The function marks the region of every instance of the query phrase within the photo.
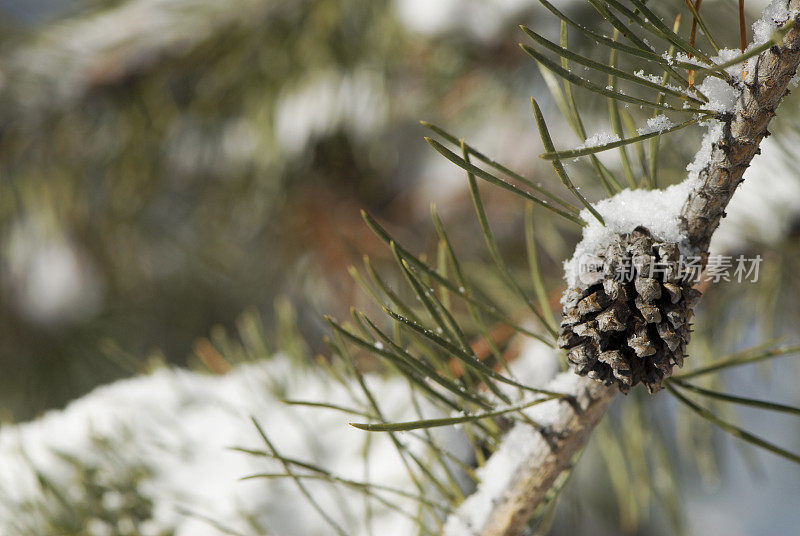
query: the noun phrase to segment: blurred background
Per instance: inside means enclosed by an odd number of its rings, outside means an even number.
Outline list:
[[[346,268],[363,254],[389,256],[360,219],[362,207],[422,251],[430,238],[428,206],[435,201],[449,218],[469,218],[465,236],[477,229],[462,174],[425,145],[420,118],[444,125],[510,165],[527,170],[537,163],[538,136],[532,128],[529,95],[546,91],[536,68],[519,50],[519,22],[535,25],[544,12],[530,1],[460,2],[309,0],[294,2],[239,0],[224,4],[194,0],[146,0],[127,2],[6,2],[2,3],[4,30],[0,93],[3,265],[2,367],[15,373],[2,375],[2,403],[16,419],[28,419],[47,407],[59,406],[97,384],[132,372],[125,368],[146,357],[186,364],[196,341],[216,325],[230,327],[243,309],[257,308],[271,324],[277,298],[304,312],[297,319],[311,346],[317,347],[323,330],[322,313],[345,313],[356,298]],[[523,227],[515,214],[499,214],[509,240]],[[576,3],[577,18],[593,16],[582,4]],[[555,184],[550,172],[537,179]]]
[[[538,69],[518,47],[520,23],[556,36],[558,27],[535,0],[0,0],[0,417],[7,422],[27,421],[115,379],[136,375],[163,363],[192,367],[204,359],[204,349],[219,330],[232,330],[243,313],[259,314],[279,349],[282,331],[297,328],[311,353],[324,352],[325,312],[345,317],[351,305],[365,302],[346,270],[366,252],[379,263],[392,257],[362,222],[359,210],[366,209],[414,251],[434,251],[428,204],[435,201],[462,253],[479,266],[484,253],[469,251],[478,230],[463,173],[428,147],[421,118],[443,126],[501,162],[557,189],[558,179],[537,158],[542,149],[530,111],[530,95],[540,98],[554,135],[565,146],[577,143],[557,117]],[[788,99],[775,124],[770,176],[781,180],[752,195],[721,235],[726,251],[757,252],[767,257],[762,283],[742,288],[723,284],[709,293],[697,322],[700,342],[719,354],[796,330],[798,287],[793,275],[800,258],[796,240],[800,199],[795,163],[779,148],[796,148],[795,97]],[[689,523],[700,534],[758,534],[757,526],[736,522],[741,511],[776,512],[768,534],[790,534],[782,530],[800,523],[795,506],[800,496],[795,467],[788,476],[769,458],[754,481],[734,452],[723,457],[718,480],[686,475]],[[486,201],[498,240],[511,261],[524,261],[521,205],[510,208],[504,193],[486,189]],[[561,261],[569,256],[578,236],[557,222],[547,221],[541,237],[546,280],[556,303],[561,289]],[[698,130],[663,140],[661,184],[681,180],[702,133]],[[706,1],[729,46],[736,46],[736,1]],[[553,3],[579,21],[592,22],[595,13],[584,1],[564,0]],[[570,522],[568,508],[558,529],[570,534],[599,534],[592,522]],[[764,382],[798,401],[791,382],[765,374]],[[590,133],[607,120],[605,108],[585,111]],[[670,21],[681,10],[682,0],[658,6]],[[605,516],[601,489],[593,511],[586,519]],[[800,439],[796,425],[781,438],[797,447]],[[584,180],[586,196],[599,200],[604,194]],[[748,13],[755,18],[765,2],[747,1]],[[618,156],[603,155],[604,164],[619,168]],[[659,534],[658,518],[640,534]]]

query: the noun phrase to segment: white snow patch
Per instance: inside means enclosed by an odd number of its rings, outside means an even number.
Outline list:
[[[712,76],[706,76],[698,88],[710,101],[703,106],[707,109],[722,113],[727,112],[733,112],[737,100],[740,94],[739,90],[731,86],[725,81]]]
[[[276,461],[231,450],[234,445],[263,451],[266,447],[248,417],[256,417],[280,453],[331,468],[337,475],[363,481],[365,468],[363,453],[367,434],[346,425],[352,417],[337,411],[282,404],[281,397],[353,405],[349,389],[313,369],[299,368],[288,358],[277,356],[269,360],[237,367],[223,377],[168,369],[102,387],[68,405],[64,410],[49,412],[35,421],[17,425],[4,425],[0,431],[0,534],[17,534],[21,521],[34,524],[29,533],[48,533],[39,517],[24,520],[22,504],[48,496],[41,491],[37,472],[80,505],[86,492],[79,470],[64,457],[73,457],[85,466],[99,466],[99,476],[143,465],[153,471],[137,487],[138,494],[153,501],[152,517],[139,528],[143,534],[173,533],[177,536],[219,536],[229,534],[186,512],[196,512],[238,534],[254,534],[249,519],[277,534],[324,535],[332,532],[291,481],[258,479],[240,482],[242,476],[266,472],[284,472]],[[407,474],[388,436],[370,435],[369,480],[410,490]],[[365,529],[362,495],[336,497],[325,484],[306,482],[323,508],[348,528],[348,534],[362,534]],[[370,374],[365,378],[373,391],[381,393],[381,403],[389,418],[407,420],[417,417],[408,404],[408,386],[401,378],[386,379]],[[376,504],[374,525],[384,534],[412,534],[414,525],[405,518]],[[101,518],[86,523],[97,530],[89,534],[102,534],[105,526]],[[102,455],[95,440],[106,441],[114,456]],[[120,499],[112,492],[102,502],[111,509]],[[398,506],[410,508],[416,505],[392,498]],[[351,510],[352,518],[341,515],[343,503]]]
[[[434,2],[423,0],[397,0],[395,5],[400,21],[411,30],[426,35],[433,35],[446,31],[454,26],[454,19],[458,12],[458,0],[441,0]]]
[[[699,178],[700,171],[709,165],[712,156],[713,144],[722,138],[723,132],[723,123],[715,120],[711,120],[708,124],[708,129],[701,141],[701,146],[692,162],[687,165],[686,169],[688,172],[688,180],[695,183]]]
[[[502,496],[512,478],[519,473],[522,463],[532,455],[532,446],[537,444],[537,433],[530,425],[515,425],[504,439],[500,447],[489,459],[485,466],[476,471],[480,484],[477,490],[461,505],[456,513],[449,516],[444,531],[444,536],[464,536],[478,534],[490,515],[496,499]]]
[[[354,72],[345,74],[329,71],[314,73],[296,87],[291,88],[280,96],[276,105],[274,128],[281,147],[289,154],[296,154],[304,149],[308,143],[318,137],[329,134],[339,128],[345,128],[357,137],[365,137],[373,133],[378,126],[385,123],[388,113],[388,105],[385,87],[380,76],[368,68],[358,68]]]
[[[560,371],[558,351],[552,346],[532,338],[526,338],[520,348],[518,358],[509,364],[510,376],[518,382],[529,387],[540,388],[552,380]],[[508,396],[515,403],[520,403],[531,399],[531,393],[513,386],[503,384],[498,386],[502,392]],[[504,404],[497,399],[498,404],[501,408]]]
[[[701,60],[695,57],[682,52],[677,52],[674,56],[670,56],[668,52],[666,52],[661,56],[671,65],[673,65],[675,60],[685,63],[696,65],[699,67],[707,66],[707,64]]]
[[[787,0],[772,0],[772,2],[763,9],[761,18],[754,22],[752,26],[753,35],[750,47],[758,46],[767,42],[771,37],[774,32],[789,20],[791,14],[789,13]]]
[[[578,146],[577,149],[581,149],[585,148],[596,147],[604,145],[618,141],[621,139],[617,134],[613,133],[604,132],[600,132],[593,135],[585,140],[584,143]]]
[[[643,70],[634,71],[634,75],[642,79],[658,85],[663,88],[684,93],[684,88],[671,84],[665,83],[663,76],[650,73],[647,73]]]
[[[533,338],[526,340],[518,358],[510,366],[511,372],[518,381],[530,387],[542,387],[552,379],[559,372],[559,364],[558,353],[553,347]]]
[[[648,119],[645,126],[637,129],[637,134],[644,135],[656,132],[662,132],[674,126],[674,125],[666,115],[662,114]]]
[[[641,69],[634,72],[634,75],[644,80],[661,85],[663,84],[662,76],[656,75],[651,73],[647,73]]]
[[[585,208],[581,213],[581,217],[589,223],[583,228],[583,238],[577,245],[573,257],[564,263],[565,279],[570,287],[580,286],[580,262],[588,256],[593,256],[601,252],[613,242],[618,234],[629,233],[639,226],[645,226],[657,239],[677,243],[688,250],[684,235],[680,228],[680,214],[683,204],[695,182],[690,179],[662,190],[634,190],[626,189],[612,197],[601,201],[593,205],[605,222],[605,227]]]
[[[101,279],[90,256],[66,236],[48,213],[30,214],[14,223],[5,239],[6,247],[0,262],[0,288],[27,319],[40,324],[51,326],[83,321],[91,317],[99,310],[103,295],[103,287]]]
[[[73,100],[82,96],[87,89],[148,66],[161,58],[179,57],[224,28],[260,19],[259,11],[263,11],[264,0],[234,0],[210,4],[205,0],[138,0],[134,2],[120,2],[113,6],[81,17],[66,17],[48,26],[46,39],[35,39],[30,46],[19,47],[3,61],[6,72],[20,78],[25,83],[8,84],[16,103],[33,110],[64,108]]]
[[[500,39],[503,31],[510,22],[519,23],[519,17],[529,10],[535,10],[541,14],[545,10],[535,2],[526,0],[395,0],[394,5],[400,22],[411,31],[426,35],[434,35],[456,31],[486,42]],[[559,8],[563,10],[582,3],[575,0],[561,0]]]
[[[789,11],[788,4],[785,0],[773,0],[765,8],[762,12],[762,17],[752,24],[753,38],[748,50],[765,43],[772,37],[773,33],[792,18],[798,15],[797,10]],[[796,87],[800,80],[800,74],[796,74],[792,79],[790,83],[790,87]],[[753,58],[747,61],[749,71],[754,72],[752,67],[757,59]]]

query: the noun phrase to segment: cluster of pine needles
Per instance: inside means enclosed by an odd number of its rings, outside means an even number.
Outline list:
[[[417,520],[420,534],[439,534],[446,518],[478,484],[475,472],[498,447],[512,422],[531,422],[524,410],[541,402],[569,395],[527,385],[513,376],[513,334],[555,346],[557,321],[550,296],[560,289],[548,288],[540,261],[541,222],[550,217],[577,231],[586,223],[583,214],[603,221],[568,173],[564,160],[586,158],[586,191],[602,191],[611,196],[626,188],[654,189],[665,184],[659,174],[659,149],[663,136],[718,117],[702,90],[702,80],[713,76],[737,88],[742,83],[726,71],[778,43],[792,23],[778,29],[768,42],[745,51],[744,16],[739,17],[742,54],[722,64],[711,60],[721,50],[701,12],[701,0],[686,3],[684,16],[692,20],[689,36],[681,32],[681,15],[668,24],[645,0],[589,0],[606,28],[591,28],[574,20],[546,0],[538,0],[560,24],[559,41],[553,41],[523,25],[527,41],[520,46],[537,64],[555,105],[581,143],[589,138],[579,102],[606,102],[610,127],[618,141],[570,150],[557,150],[537,99],[532,99],[533,115],[545,150],[541,157],[550,161],[565,190],[563,195],[498,162],[458,136],[427,122],[421,124],[432,133],[427,143],[465,173],[491,269],[463,263],[434,205],[431,212],[438,245],[433,257],[413,254],[367,213],[362,214],[367,225],[391,250],[399,271],[386,276],[365,256],[363,270],[351,269],[354,278],[383,314],[380,320],[354,308],[348,322],[327,318],[333,331],[329,343],[334,357],[322,362],[338,380],[357,379],[359,407],[344,407],[313,400],[288,402],[337,410],[349,415],[358,429],[389,434],[407,471],[413,491],[340,478],[326,468],[279,453],[257,422],[267,450],[257,454],[279,460],[283,471],[253,477],[291,478],[312,503],[316,504],[303,482],[317,479],[362,493],[370,500]],[[623,524],[632,529],[654,496],[678,528],[682,521],[669,421],[656,414],[664,408],[642,393],[635,393],[602,424],[596,438],[618,498]],[[799,416],[800,408],[727,393],[720,372],[800,352],[800,347],[772,342],[725,356],[704,352],[692,353],[690,369],[667,379],[666,388],[684,412],[749,444],[800,464],[800,456],[745,430],[731,407],[740,405]],[[479,185],[482,181],[506,191],[523,204],[527,275],[506,261],[490,224]],[[379,393],[371,392],[361,372],[364,355],[375,356],[382,370],[400,375],[408,381],[409,403],[420,416],[416,421],[392,422],[382,412]],[[474,450],[471,461],[456,456],[434,428],[457,425]],[[556,499],[572,472],[567,470],[550,493],[550,500],[531,520],[532,531],[546,532],[554,516]],[[636,125],[664,113],[676,121],[665,129],[638,135]],[[694,438],[681,455],[695,459],[699,441],[713,451],[713,434],[693,432]],[[618,150],[621,172],[614,172],[597,157],[598,152]],[[568,41],[572,36],[591,44],[594,57],[583,55]],[[338,534],[347,534],[323,509],[317,508]],[[411,500],[417,507],[412,511],[396,506],[399,498]],[[698,32],[711,50],[698,46]]]

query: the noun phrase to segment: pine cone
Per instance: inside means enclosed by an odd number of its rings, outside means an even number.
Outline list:
[[[692,288],[680,270],[678,246],[674,244],[656,241],[645,227],[637,227],[632,233],[622,235],[598,257],[596,277],[576,288],[570,288],[565,292],[563,315],[558,343],[559,347],[568,350],[568,361],[577,374],[590,377],[607,385],[617,384],[621,392],[627,393],[631,387],[642,381],[652,394],[660,389],[663,379],[670,376],[674,365],[682,366],[691,330],[689,321],[700,292]]]

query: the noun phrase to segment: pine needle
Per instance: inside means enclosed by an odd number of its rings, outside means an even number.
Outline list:
[[[469,154],[490,166],[535,190],[552,201],[559,204],[568,211],[578,213],[577,208],[570,204],[540,185],[535,183],[529,179],[485,155],[469,144],[464,143]],[[426,121],[419,121],[422,126],[434,132],[456,146],[461,147],[462,139],[451,134],[440,127],[432,124]]]
[[[800,464],[800,456],[768,442],[763,439],[748,432],[721,419],[705,408],[699,406],[678,392],[671,383],[665,383],[666,388],[683,404],[697,414],[723,430],[747,442],[764,449],[795,463]]]
[[[587,209],[601,224],[605,225],[603,218],[583,196],[572,183],[567,174],[565,169],[558,158],[552,158],[552,164],[557,174],[569,191],[574,194]],[[555,149],[544,119],[536,100],[532,98],[531,100],[536,121],[545,150],[549,153],[554,153]]]
[[[706,397],[747,406],[778,412],[800,415],[800,408],[766,401],[743,397],[726,393],[706,389],[674,378],[670,380],[684,389],[689,390]]]
[[[373,432],[398,431],[405,431],[446,426],[476,421],[488,418],[495,417],[522,410],[556,398],[552,397],[543,398],[521,404],[484,413],[472,415],[466,415],[458,417],[452,417],[393,423],[368,424],[362,423],[348,423],[354,427],[363,430]]]
[[[770,346],[775,343],[768,343],[755,348],[749,349],[722,359],[708,366],[699,369],[687,371],[672,377],[683,380],[734,367],[758,362],[776,357],[792,354],[800,353],[800,346],[793,346],[776,348],[764,351],[763,346]]]
[[[563,151],[543,153],[540,157],[547,160],[554,160],[574,158],[608,150],[641,142],[656,137],[679,130],[698,123],[699,119],[692,119],[666,129],[652,132],[600,145]]]
[[[495,176],[469,163],[433,139],[426,137],[425,139],[434,149],[456,165],[482,179],[490,183],[500,187],[536,203],[561,216],[571,221],[580,225],[584,225],[584,221],[573,213],[566,212],[551,205],[548,201],[540,199],[502,179]]]
[[[690,113],[705,112],[711,114],[715,114],[716,112],[700,108],[677,108],[666,104],[654,102],[628,95],[619,91],[609,90],[564,69],[537,51],[527,45],[521,44],[523,50],[544,66],[560,77],[576,85],[603,96],[631,104],[673,112]]]

